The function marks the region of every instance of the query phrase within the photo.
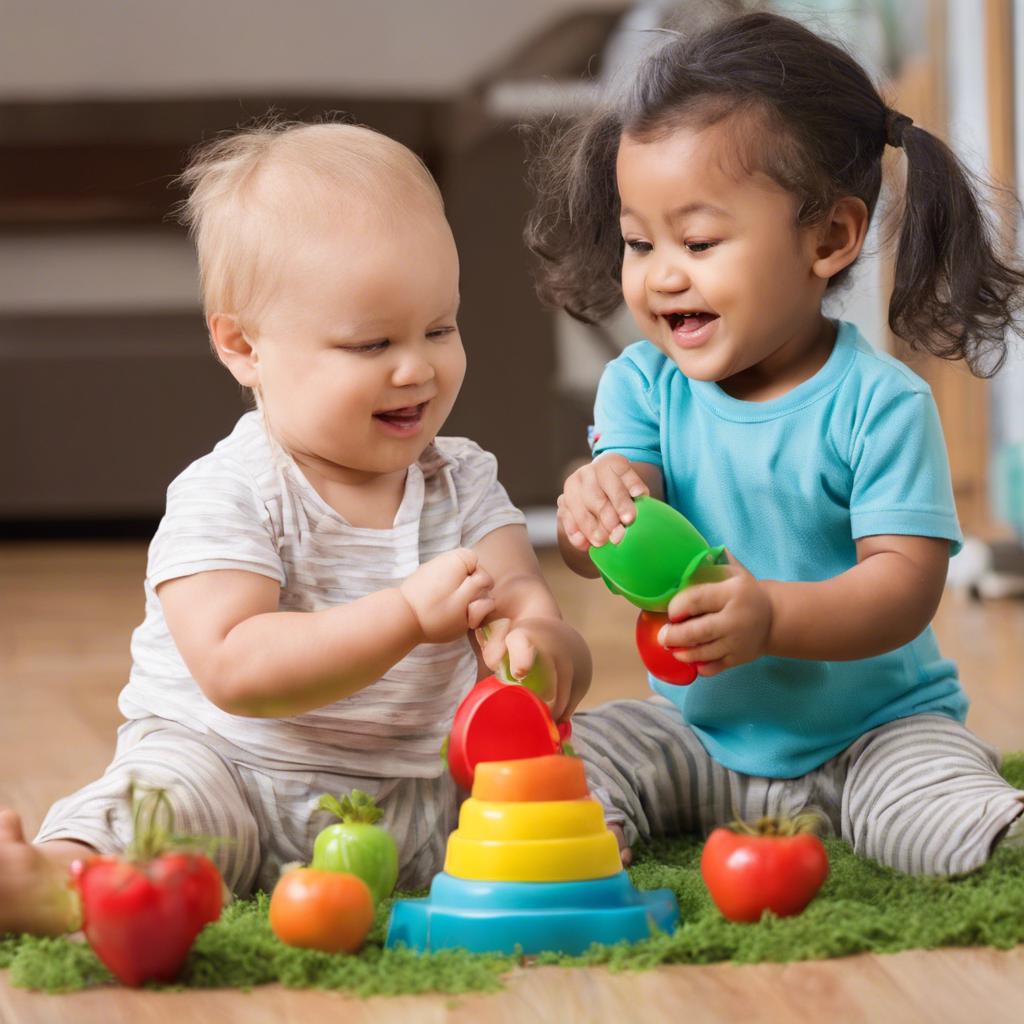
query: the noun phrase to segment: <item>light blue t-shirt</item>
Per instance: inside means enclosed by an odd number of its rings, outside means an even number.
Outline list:
[[[871,347],[852,324],[840,322],[834,350],[819,372],[779,398],[763,402],[737,401],[714,383],[690,380],[648,341],[635,342],[605,368],[595,406],[594,455],[612,451],[662,468],[667,501],[690,519],[711,544],[724,544],[759,579],[820,582],[856,565],[855,538],[891,534],[949,538],[953,554],[961,543],[940,421],[928,385],[899,361]],[[830,759],[867,731],[891,720],[921,713],[942,714],[963,722],[968,705],[952,661],[942,658],[930,626],[913,641],[884,655],[860,660],[828,662],[765,657],[680,688],[651,679],[653,689],[674,702],[710,754],[728,768],[748,774],[782,778],[801,776]]]

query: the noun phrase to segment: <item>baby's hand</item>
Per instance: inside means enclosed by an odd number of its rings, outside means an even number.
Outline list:
[[[529,673],[529,682],[539,682],[543,686],[538,696],[548,704],[556,721],[567,720],[589,687],[591,666],[588,650],[579,635],[560,619],[523,619],[513,629],[509,619],[495,620],[477,634],[484,662],[497,674],[507,653],[509,670],[513,678],[521,680]]]
[[[454,640],[480,625],[484,618],[494,610],[495,604],[490,592],[494,582],[485,570],[479,567],[476,553],[470,549],[460,548],[436,557],[423,565],[402,583],[399,589],[417,620],[421,635],[421,642],[443,643]]]
[[[635,519],[635,511],[632,499],[649,493],[647,486],[624,456],[609,453],[578,469],[566,480],[563,491],[557,500],[559,525],[571,544],[582,552],[593,546],[600,546],[610,541],[616,543],[622,539],[624,528]]]
[[[729,553],[729,566],[717,567],[728,574],[723,581],[690,586],[675,596],[668,606],[669,623],[660,630],[659,639],[664,646],[686,649],[673,652],[679,661],[699,664],[698,671],[701,676],[713,676],[724,670],[753,660],[765,654],[772,625],[773,607],[770,595],[764,586]]]

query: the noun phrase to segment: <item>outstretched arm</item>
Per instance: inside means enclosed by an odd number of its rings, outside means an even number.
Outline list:
[[[700,673],[708,676],[764,655],[815,660],[852,660],[877,656],[911,641],[929,624],[938,606],[947,572],[949,540],[916,536],[878,535],[857,540],[858,565],[835,577],[819,582],[759,581],[734,561],[724,581],[691,587],[677,595],[669,606],[670,624],[661,631],[663,644],[687,649],[675,655],[679,660],[702,663]]]
[[[398,587],[384,589],[353,602],[314,612],[279,612],[280,587],[276,581],[254,573],[232,570],[209,571],[165,581],[156,589],[172,636],[193,678],[212,702],[229,713],[257,717],[284,717],[300,714],[343,698],[372,683],[420,643],[451,641],[478,625],[495,607],[489,595],[490,579],[479,566],[475,552],[461,548],[430,560]]]

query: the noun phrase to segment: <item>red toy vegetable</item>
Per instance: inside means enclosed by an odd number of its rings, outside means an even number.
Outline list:
[[[660,680],[674,685],[687,685],[693,682],[699,673],[697,663],[681,662],[673,656],[672,649],[664,647],[657,638],[662,627],[670,621],[665,613],[641,611],[637,619],[635,637],[638,650],[643,663],[650,673]]]
[[[477,683],[456,710],[451,733],[444,752],[451,774],[459,786],[471,791],[475,766],[479,761],[502,761],[559,754],[571,734],[571,725],[567,722],[555,724],[547,705],[529,689],[517,683],[504,683],[493,675]]]
[[[203,927],[219,918],[223,903],[223,882],[215,865],[207,856],[194,850],[176,848],[171,832],[171,807],[164,790],[150,790],[134,803],[135,837],[125,857],[99,856],[73,862],[70,875],[81,900],[85,936],[98,957],[124,985],[138,986],[149,980],[171,982],[177,976],[192,944]]]
[[[708,836],[701,858],[702,876],[716,905],[725,917],[735,922],[757,922],[766,909],[781,917],[799,914],[816,894],[828,875],[829,863],[823,843],[813,830],[819,819],[815,814],[804,814],[792,819],[763,818],[753,824],[736,823],[732,828],[717,828]]]

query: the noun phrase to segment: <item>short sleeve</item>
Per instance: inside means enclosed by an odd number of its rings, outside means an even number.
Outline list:
[[[926,536],[950,539],[953,554],[960,549],[962,537],[957,518],[946,451],[938,412],[930,391],[905,390],[883,402],[877,402],[857,432],[851,453],[852,483],[850,502],[852,538],[888,534]]]
[[[467,439],[458,439],[457,446],[450,454],[450,471],[456,492],[461,523],[460,542],[462,546],[471,547],[495,530],[506,525],[525,525],[525,516],[513,504],[497,476],[498,465],[495,456]]]
[[[167,580],[206,571],[228,569],[247,571],[270,577],[283,586],[286,576],[266,506],[261,499],[254,481],[241,465],[214,452],[194,463],[173,481],[168,490],[166,512],[150,545],[147,574],[148,581],[154,587]]]
[[[632,359],[624,355],[607,364],[600,380],[595,403],[593,441],[593,456],[612,451],[630,460],[662,466],[660,422],[652,401],[652,385],[642,370]]]

